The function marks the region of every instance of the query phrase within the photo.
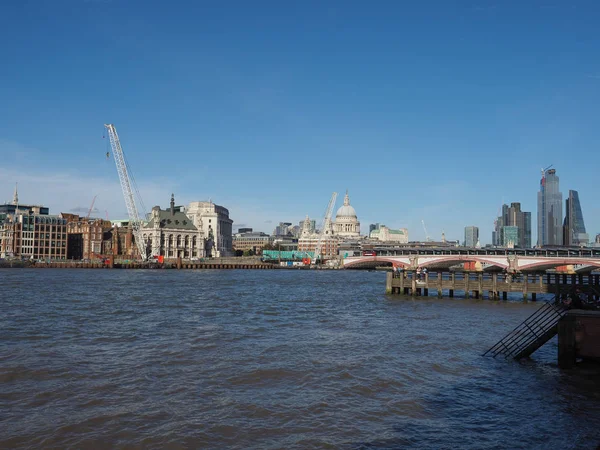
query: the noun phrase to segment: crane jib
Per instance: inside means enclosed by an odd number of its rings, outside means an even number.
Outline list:
[[[130,225],[135,242],[141,256],[144,261],[148,259],[147,250],[141,231],[142,223],[135,200],[132,188],[132,184],[127,170],[127,166],[116,129],[113,124],[105,124],[109,137],[109,139],[117,170],[123,194],[129,217]]]

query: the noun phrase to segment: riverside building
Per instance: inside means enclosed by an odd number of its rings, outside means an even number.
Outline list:
[[[379,225],[378,223],[378,228],[371,231],[369,237],[371,240],[375,240],[381,242],[388,243],[386,242],[392,243],[405,244],[409,242],[408,231],[406,228],[398,229],[391,229],[384,225]]]
[[[221,257],[233,255],[233,238],[232,234],[233,222],[229,217],[229,212],[227,208],[218,205],[210,201],[198,201],[189,203],[185,214],[191,219],[198,230],[207,241],[212,242],[211,253],[205,256]]]
[[[256,232],[250,231],[248,232],[238,232],[233,237],[233,248],[234,252],[246,252],[251,251],[258,255],[264,247],[272,242],[273,238],[264,232]]]
[[[150,216],[148,224],[142,227],[143,238],[146,243],[148,250],[159,249],[158,255],[164,256],[166,258],[179,258],[188,259],[192,258],[203,257],[211,251],[210,241],[206,247],[203,235],[190,218],[182,211],[183,207],[175,205],[174,195],[172,195],[169,210],[163,210],[158,206],[153,207]]]

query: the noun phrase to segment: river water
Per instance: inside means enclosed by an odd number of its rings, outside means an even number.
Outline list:
[[[159,448],[306,449],[313,448],[382,449],[471,449],[595,448],[600,442],[600,379],[595,368],[561,371],[556,366],[557,341],[550,342],[524,363],[484,357],[480,355],[538,307],[534,302],[423,298],[413,299],[384,295],[384,273],[355,271],[158,271],[27,269],[1,269],[0,329],[0,448]]]

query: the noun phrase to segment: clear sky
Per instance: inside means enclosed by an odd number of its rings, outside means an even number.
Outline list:
[[[600,209],[598,202],[600,71],[600,2],[596,1],[320,1],[64,0],[11,0],[2,3],[0,14],[0,201],[11,200],[15,182],[19,182],[20,202],[47,204],[52,212],[86,211],[95,195],[98,215],[124,219],[126,213],[113,160],[107,161],[103,123],[114,123],[148,209],[157,203],[166,208],[173,191],[178,204],[209,199],[228,208],[235,225],[271,232],[277,221],[299,222],[307,213],[320,221],[332,192],[339,192],[338,207],[347,188],[364,232],[373,221],[408,228],[411,240],[424,239],[423,219],[432,238],[463,239],[464,225],[479,225],[482,243],[490,243],[493,222],[501,203],[519,201],[534,218],[532,241],[536,241],[536,210],[541,168],[554,164],[565,199],[569,188],[579,191],[588,233],[600,232]]]

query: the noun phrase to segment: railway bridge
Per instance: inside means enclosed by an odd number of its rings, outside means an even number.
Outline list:
[[[418,268],[437,269],[446,269],[455,265],[468,262],[479,262],[485,267],[483,271],[505,270],[513,273],[524,272],[541,272],[561,266],[573,265],[576,272],[582,273],[600,269],[600,249],[480,249],[450,248],[375,248],[375,256],[350,256],[343,259],[343,268],[365,268],[388,265],[392,265],[409,270],[414,270]]]

